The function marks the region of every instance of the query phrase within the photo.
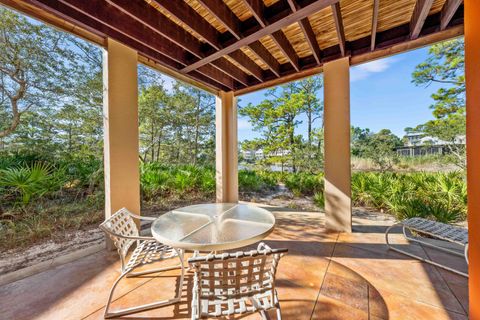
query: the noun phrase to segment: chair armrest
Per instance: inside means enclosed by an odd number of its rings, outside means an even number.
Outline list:
[[[130,212],[128,212],[131,217],[141,220],[153,221],[157,219],[157,217],[140,216],[132,213]]]

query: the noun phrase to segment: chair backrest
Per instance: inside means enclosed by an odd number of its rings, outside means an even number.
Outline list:
[[[285,249],[274,249],[264,246],[264,249],[245,252],[217,254],[213,254],[192,258],[188,260],[195,270],[199,286],[198,290],[200,299],[216,300],[220,298],[223,299],[236,299],[250,297],[271,290],[273,295],[275,276],[276,271],[280,258],[289,250]]]
[[[115,246],[123,258],[127,253],[131,245],[137,241],[133,239],[123,238],[126,237],[139,237],[139,232],[136,224],[130,213],[126,208],[122,208],[101,224],[100,227],[103,231],[107,233],[112,240]]]

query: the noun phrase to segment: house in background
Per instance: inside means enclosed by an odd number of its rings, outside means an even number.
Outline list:
[[[449,141],[445,141],[435,137],[429,136],[424,133],[420,132],[413,132],[411,133],[407,133],[403,138],[404,146],[396,148],[396,153],[400,156],[412,157],[430,155],[438,155],[449,154],[451,145],[460,146],[465,146],[466,142],[466,138],[465,135],[457,136],[453,142]]]

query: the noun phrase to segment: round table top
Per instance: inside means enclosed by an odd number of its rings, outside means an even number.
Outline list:
[[[188,206],[170,211],[161,216],[154,221],[151,228],[153,237],[159,242],[176,248],[203,251],[218,251],[238,248],[252,244],[263,239],[274,229],[275,219],[272,213],[267,210],[250,205],[227,203],[214,203]]]

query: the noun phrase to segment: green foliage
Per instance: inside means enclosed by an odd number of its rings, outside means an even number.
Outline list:
[[[352,175],[352,198],[354,205],[370,207],[395,214],[399,219],[403,219],[417,216],[431,218],[443,222],[452,223],[466,218],[466,200],[465,177],[461,172],[445,173],[371,173],[359,172]]]
[[[449,158],[451,162],[457,165],[461,168],[465,168],[465,148],[456,142],[459,136],[465,135],[466,122],[465,95],[464,54],[464,43],[463,39],[455,39],[430,46],[429,55],[427,59],[416,67],[412,75],[412,82],[418,86],[428,86],[434,83],[443,85],[432,96],[434,103],[430,106],[434,119],[418,126],[415,130],[423,132],[430,136],[435,137],[441,140],[448,142],[446,146],[449,150],[452,157]]]
[[[250,103],[246,106],[240,108],[239,114],[247,119],[253,126],[254,130],[262,134],[262,138],[243,144],[244,150],[256,150],[261,147],[266,157],[258,161],[265,165],[278,164],[291,166],[294,172],[303,168],[309,170],[313,167],[319,168],[323,165],[322,148],[323,139],[318,137],[318,133],[323,131],[319,128],[314,128],[314,123],[322,117],[323,103],[318,99],[319,91],[323,85],[322,78],[317,76],[300,81],[290,83],[267,91],[265,100],[256,105]],[[303,137],[295,133],[296,127],[301,123],[299,119],[300,115],[305,115],[307,122],[307,138],[305,142]]]
[[[316,175],[300,172],[302,173],[294,173],[286,174],[283,180],[284,180],[285,186],[297,196],[310,196],[323,191],[324,187],[324,183],[323,174],[316,174]]]
[[[20,201],[22,205],[28,205],[32,198],[39,197],[58,190],[62,187],[66,180],[65,174],[62,169],[56,169],[45,163],[37,162],[30,166],[26,165],[22,166],[9,168],[0,170],[0,188],[3,188],[5,193],[12,196],[16,201]]]
[[[382,129],[377,133],[373,133],[368,129],[363,129],[356,127],[352,127],[351,131],[352,139],[352,155],[372,160],[375,165],[382,171],[390,170],[399,161],[395,149],[402,145],[402,141],[388,129]]]

